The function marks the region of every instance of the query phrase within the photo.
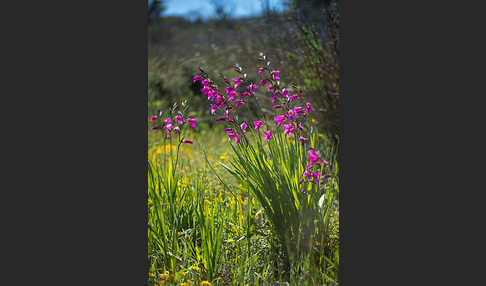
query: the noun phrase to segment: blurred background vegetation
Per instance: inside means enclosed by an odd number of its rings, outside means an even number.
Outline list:
[[[151,0],[148,4],[148,58],[148,113],[153,114],[160,109],[165,109],[174,102],[187,99],[200,121],[209,123],[209,103],[200,96],[201,83],[193,84],[192,76],[198,73],[199,65],[214,78],[221,72],[228,78],[238,76],[234,69],[234,64],[239,64],[248,74],[250,80],[256,80],[258,63],[257,58],[261,51],[270,60],[273,68],[281,70],[281,81],[286,84],[296,83],[302,90],[303,97],[314,105],[319,111],[315,115],[322,130],[337,140],[339,132],[340,104],[340,77],[339,29],[340,25],[339,0],[284,0],[277,5],[269,0],[260,0],[259,12],[245,17],[237,17],[235,12],[236,2],[228,0],[208,0],[204,3],[214,12],[209,15],[203,9],[195,10],[182,16],[167,15],[166,11],[170,0]],[[191,1],[186,0],[189,6]]]

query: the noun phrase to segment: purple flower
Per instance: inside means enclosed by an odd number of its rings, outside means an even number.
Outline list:
[[[194,75],[196,76],[193,76],[193,83],[194,83],[199,80],[201,80],[202,77],[198,75]]]
[[[175,120],[176,120],[178,125],[182,125],[183,124],[183,120],[181,115],[177,115],[176,117],[175,115]]]
[[[194,143],[190,140],[187,140],[185,139],[180,142],[183,143],[193,144]]]
[[[243,133],[245,133],[248,126],[244,121],[240,126],[242,130]]]
[[[154,115],[155,116],[151,116],[150,119],[150,121],[153,121],[157,119],[158,117]]]
[[[243,82],[244,81],[240,78],[234,78],[231,80],[233,80],[235,88],[236,88],[240,85],[239,84]]]
[[[282,107],[281,105],[276,105],[272,106],[272,109],[278,109]]]
[[[234,101],[236,102],[235,107],[239,107],[241,105],[247,103],[243,100],[238,99]]]
[[[267,141],[270,141],[272,136],[273,136],[273,132],[271,130],[267,130],[269,131],[266,131],[263,133],[265,137],[266,142]]]
[[[289,90],[285,88],[282,90],[282,96],[285,98],[287,98],[289,93],[290,93],[290,90]]]
[[[312,150],[309,151],[308,160],[310,161],[308,164],[308,168],[310,168],[314,165],[316,164],[323,163],[323,161],[320,156],[320,154],[319,152],[312,149]]]
[[[280,71],[278,70],[276,70],[272,72],[273,78],[274,80],[278,80],[281,78],[279,77]]]
[[[294,94],[290,96],[289,99],[289,103],[293,102],[294,100],[300,98],[300,96],[296,94]]]
[[[167,124],[171,122],[172,119],[170,118],[168,118],[163,122]]]
[[[292,124],[285,124],[284,127],[285,131],[284,132],[285,135],[289,135],[294,133],[295,132],[294,125]]]
[[[302,143],[303,144],[304,144],[309,141],[309,138],[306,138],[302,136],[299,137],[301,138],[299,138]]]
[[[274,87],[274,86],[270,84],[270,85],[267,86],[268,91],[271,91]]]
[[[171,131],[170,130],[175,127],[170,123],[168,123],[162,128],[165,129],[167,134],[169,134]]]
[[[241,95],[241,97],[249,96],[252,94],[249,92],[242,92]]]
[[[264,125],[264,122],[262,121],[256,121],[254,122],[255,130],[258,131],[262,125]]]
[[[306,112],[310,112],[314,110],[314,109],[309,101],[308,103],[307,101],[306,106]]]
[[[306,114],[306,109],[305,111],[302,107],[296,106],[293,110],[296,115]]]
[[[282,123],[286,121],[287,119],[285,115],[278,115],[280,116],[276,116],[274,119],[275,122],[277,122],[277,127],[279,127],[283,124]]]
[[[260,83],[261,85],[265,85],[269,80],[268,79],[264,79],[260,81]]]
[[[204,80],[203,79],[201,83],[206,87],[209,85],[209,81],[205,79]]]
[[[213,104],[210,104],[211,108],[211,113],[213,116],[218,109],[217,105]]]
[[[226,121],[226,117],[224,117],[216,119],[216,122],[219,122]]]
[[[154,126],[150,128],[153,130],[158,130],[161,128],[157,126]]]
[[[259,68],[258,69],[258,74],[262,74],[264,70],[264,69],[265,68],[261,67]]]
[[[286,114],[287,117],[289,121],[295,122],[296,120],[296,114],[293,109],[290,109]]]
[[[197,126],[195,125],[196,119],[192,118],[189,118],[185,121],[190,124],[191,128],[195,128]]]
[[[297,126],[300,130],[304,130],[303,126],[302,125],[300,121]]]

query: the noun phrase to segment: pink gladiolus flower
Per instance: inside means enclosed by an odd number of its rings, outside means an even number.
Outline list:
[[[274,86],[272,85],[268,85],[267,87],[268,91],[271,91],[272,90]]]
[[[296,106],[293,110],[296,115],[299,115],[306,114],[306,112],[302,107]]]
[[[260,81],[260,83],[261,85],[265,85],[269,80],[268,79],[264,79]]]
[[[195,123],[196,121],[197,120],[193,118],[189,118],[185,121],[190,124],[191,128],[195,129],[194,128],[196,127]]]
[[[168,118],[163,122],[167,124],[171,122],[172,119],[170,118]]]
[[[308,159],[310,162],[308,164],[308,168],[310,168],[314,165],[319,163],[323,163],[323,161],[320,157],[320,156],[319,152],[314,150],[310,150],[309,152]]]
[[[269,131],[266,131],[263,133],[265,137],[266,142],[267,141],[270,141],[272,136],[273,136],[273,132],[271,130],[267,130]]]
[[[200,82],[204,85],[203,86],[207,87],[209,85],[209,81],[205,79]]]
[[[276,105],[272,106],[272,109],[278,109],[282,107],[281,105]]]
[[[261,67],[259,68],[258,69],[258,74],[262,74],[264,70],[264,69],[265,68]]]
[[[194,83],[199,80],[201,80],[202,77],[198,75],[194,75],[196,76],[193,76],[193,83]]]
[[[217,105],[213,104],[210,104],[211,108],[211,114],[214,115],[218,108],[217,109]]]
[[[235,143],[238,144],[240,144],[241,140],[240,142],[240,138],[237,134],[235,138]]]
[[[295,132],[294,125],[292,124],[285,124],[284,127],[285,131],[284,132],[285,135],[289,135],[294,133]]]
[[[230,93],[229,92],[234,90],[234,88],[230,86],[226,87],[225,88],[226,93]]]
[[[238,99],[234,101],[236,102],[235,107],[239,107],[241,105],[247,103],[243,100]]]
[[[287,119],[285,115],[278,115],[280,116],[276,116],[274,119],[275,122],[277,122],[277,127],[279,127],[283,124],[282,123],[286,121]]]
[[[180,130],[181,129],[177,126],[173,128],[174,133],[177,135]]]
[[[244,121],[240,126],[242,130],[243,133],[245,133],[248,126]]]
[[[306,106],[306,112],[310,112],[314,110],[314,109],[309,101],[308,103],[307,101]]]
[[[251,95],[250,92],[242,92],[241,95],[241,97],[250,96]]]
[[[150,128],[153,130],[158,130],[161,128],[159,127],[155,126]]]
[[[190,140],[187,140],[185,139],[180,142],[183,143],[193,144],[194,143]]]
[[[150,121],[153,121],[157,119],[158,117],[154,115],[155,116],[151,116],[150,119]]]
[[[182,125],[183,123],[182,117],[181,115],[177,115],[176,117],[175,115],[175,120],[176,120],[178,125]]]
[[[273,74],[273,78],[274,80],[278,80],[281,78],[279,77],[280,71],[278,70],[274,70],[272,74]]]
[[[295,122],[296,120],[296,115],[293,109],[290,109],[286,114],[289,121]]]
[[[297,127],[301,130],[305,130],[304,129],[302,125],[301,122],[299,122]]]
[[[300,96],[296,94],[294,94],[290,96],[289,99],[289,103],[293,102],[294,100],[300,98]]]
[[[216,119],[217,123],[218,122],[226,121],[226,117],[224,117]]]
[[[309,141],[309,138],[307,138],[300,136],[300,138],[299,138],[302,143],[303,144],[304,144]]]
[[[289,93],[290,93],[290,90],[289,90],[285,88],[282,90],[282,96],[285,98],[287,98]]]
[[[256,121],[254,122],[255,130],[258,131],[262,125],[264,125],[264,122],[262,121]]]
[[[163,127],[166,131],[167,134],[169,134],[171,129],[175,127],[170,123],[167,124]]]
[[[231,80],[233,80],[235,88],[236,88],[240,85],[239,84],[243,82],[244,81],[240,78],[234,78]]]

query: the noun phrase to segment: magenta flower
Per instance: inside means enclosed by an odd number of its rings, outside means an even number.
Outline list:
[[[302,143],[303,144],[304,144],[309,141],[309,138],[306,138],[302,136],[299,137],[301,138],[299,138]]]
[[[304,129],[302,125],[301,122],[299,122],[297,127],[301,130],[305,130]]]
[[[236,88],[240,85],[239,84],[243,82],[244,81],[240,78],[234,78],[231,80],[233,80],[235,88]]]
[[[164,123],[168,124],[169,123],[170,123],[172,119],[170,118],[166,118],[168,119],[164,120]]]
[[[242,92],[241,95],[241,97],[249,96],[252,94],[249,92]]]
[[[247,103],[243,100],[238,99],[234,101],[236,102],[235,107],[239,107],[241,105]]]
[[[177,115],[176,117],[175,115],[175,120],[176,120],[178,125],[182,125],[183,124],[183,120],[181,115]]]
[[[278,109],[282,107],[281,105],[276,105],[272,106],[272,109]]]
[[[168,135],[171,131],[170,130],[175,127],[170,123],[166,124],[163,128],[167,131],[166,132]]]
[[[309,151],[308,160],[310,161],[308,164],[308,168],[310,168],[314,165],[316,164],[323,163],[323,161],[320,156],[320,154],[319,152],[312,149],[312,150]]]
[[[150,128],[153,130],[158,130],[161,128],[157,126],[154,126]]]
[[[154,115],[155,116],[151,116],[150,119],[150,121],[153,121],[157,119],[158,117]]]
[[[270,84],[270,85],[267,86],[268,91],[271,91],[272,90],[274,86]]]
[[[198,75],[194,75],[196,76],[193,76],[193,83],[194,83],[199,80],[201,80],[202,77]]]
[[[270,141],[272,136],[273,136],[273,132],[271,130],[267,130],[269,131],[266,131],[263,133],[265,137],[266,142],[267,141]]]
[[[273,70],[272,76],[273,74],[273,79],[275,80],[279,80],[280,78],[279,76],[280,72],[279,70],[275,70],[274,72]]]
[[[293,109],[290,109],[286,114],[287,117],[289,121],[295,122],[296,120],[296,114]]]
[[[217,105],[213,104],[210,104],[211,108],[211,113],[213,116],[218,109]]]
[[[207,79],[203,79],[205,80],[201,80],[203,81],[201,82],[205,87],[209,85],[209,81]]]
[[[180,132],[180,128],[177,126],[173,128],[174,133],[175,133],[177,136],[178,132]]]
[[[240,126],[242,130],[243,133],[245,133],[248,126],[244,121]]]
[[[286,121],[287,119],[285,115],[278,115],[280,116],[276,116],[274,119],[275,122],[277,122],[277,127],[279,127],[283,124],[282,123]]]
[[[191,128],[195,129],[194,128],[196,127],[195,123],[196,121],[197,120],[193,118],[189,118],[185,121],[190,124]]]
[[[182,143],[192,144],[194,143],[190,140],[187,140],[185,139],[180,142]]]
[[[302,107],[296,106],[293,110],[296,115],[299,115],[306,114],[306,109],[305,111]]]
[[[284,132],[285,135],[289,135],[294,133],[295,132],[294,125],[292,124],[285,124],[284,127],[285,131]]]
[[[314,109],[309,101],[308,103],[307,101],[306,106],[306,112],[310,112],[314,110]]]
[[[216,119],[216,122],[221,122],[226,121],[226,117],[224,117]]]
[[[300,98],[300,96],[296,94],[292,94],[289,98],[289,103],[293,102],[294,100]]]
[[[262,74],[264,70],[264,69],[265,68],[261,67],[259,68],[258,69],[258,74]]]
[[[230,102],[234,100],[234,98],[237,94],[234,90],[230,90],[232,91],[228,92],[228,101],[230,101]]]
[[[258,131],[261,127],[263,124],[264,126],[264,122],[262,121],[256,121],[254,122],[255,130]]]
[[[269,80],[268,79],[264,79],[260,81],[260,83],[261,85],[265,85]]]
[[[240,142],[240,138],[237,134],[235,137],[235,142],[236,144],[240,144],[241,140]]]
[[[282,91],[282,96],[285,98],[287,98],[289,93],[290,93],[290,90],[284,88]]]
[[[234,130],[231,128],[225,128],[224,131],[227,132],[231,132]]]

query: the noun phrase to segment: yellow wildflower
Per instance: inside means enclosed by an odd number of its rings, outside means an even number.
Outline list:
[[[211,283],[208,281],[204,281],[200,282],[199,286],[211,286]]]
[[[225,242],[227,243],[231,243],[235,241],[233,239],[229,239]]]
[[[316,123],[316,120],[313,118],[311,119],[312,123]]]
[[[196,271],[200,271],[200,268],[197,266],[193,266],[192,269]]]
[[[177,232],[178,235],[180,235],[184,234],[184,232]]]
[[[206,199],[204,202],[209,205],[211,205],[211,202],[210,201]]]
[[[155,277],[156,276],[155,273],[149,273],[149,277]]]

